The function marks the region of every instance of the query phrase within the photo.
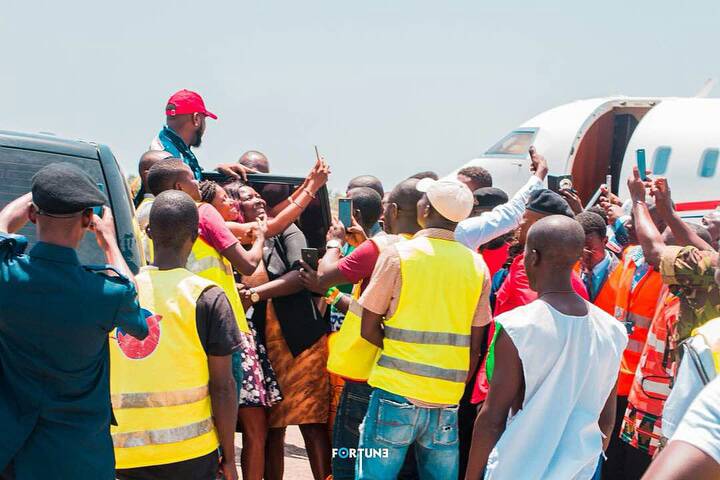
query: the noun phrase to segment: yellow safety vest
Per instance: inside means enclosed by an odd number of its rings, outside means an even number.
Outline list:
[[[147,315],[149,333],[145,340],[139,341],[117,329],[110,343],[111,387],[111,401],[118,425],[111,428],[117,467],[123,469],[172,463],[200,457],[214,451],[219,444],[212,417],[207,356],[198,336],[196,322],[196,303],[202,292],[214,284],[182,268],[160,271],[153,267],[146,267],[136,277],[140,305]]]
[[[154,256],[153,242],[147,235],[145,230],[141,229],[136,219],[134,217],[134,227],[136,231],[137,236],[140,240],[141,252],[143,257],[146,261],[146,265],[152,263]],[[153,202],[155,198],[144,198],[141,202],[136,209],[137,212],[143,205],[149,202]]]
[[[215,283],[223,289],[230,303],[236,318],[238,327],[242,332],[250,333],[244,309],[241,302],[234,278],[232,266],[228,260],[224,257],[219,252],[199,236],[194,244],[190,255],[187,262],[186,268],[199,276]]]
[[[418,237],[396,245],[401,261],[402,286],[396,312],[385,320],[383,350],[371,372],[368,382],[373,387],[380,388],[395,394],[429,403],[446,404],[457,404],[463,395],[469,364],[472,323],[482,288],[484,274],[481,257],[457,242],[425,237]]]
[[[694,329],[691,333],[692,336],[698,336],[702,337],[706,344],[708,346],[712,353],[716,373],[720,375],[720,318],[716,318],[708,321],[701,326]]]
[[[331,334],[328,338],[328,353],[327,370],[347,379],[366,382],[380,353],[380,349],[361,337],[361,325],[362,307],[357,303],[360,293],[360,284],[356,284],[353,289],[352,296],[353,300],[349,309],[338,332]],[[380,252],[389,245],[410,238],[405,235],[385,235],[370,239],[376,246]]]

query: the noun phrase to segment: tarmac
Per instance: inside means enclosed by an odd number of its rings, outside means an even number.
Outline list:
[[[313,479],[302,436],[297,426],[291,426],[287,428],[285,443],[285,464],[284,479],[299,480],[313,480]],[[241,435],[238,433],[235,438],[235,447],[236,461],[240,478],[243,478],[240,467]]]

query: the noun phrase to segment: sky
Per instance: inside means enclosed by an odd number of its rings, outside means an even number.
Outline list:
[[[47,132],[109,144],[127,175],[137,170],[137,160],[164,123],[164,105],[171,94],[184,87],[199,92],[219,120],[210,120],[197,156],[205,168],[236,160],[245,150],[256,149],[269,155],[272,173],[304,175],[313,165],[315,144],[333,167],[330,186],[341,191],[352,176],[375,173],[388,187],[417,172],[430,169],[444,174],[477,156],[520,123],[549,108],[578,99],[617,94],[644,96],[693,96],[708,78],[720,76],[717,48],[720,1],[700,0],[680,6],[679,2],[606,0],[599,2],[517,0],[512,2],[396,0],[392,1],[194,1],[160,2],[128,0],[116,2],[45,1],[5,3],[0,21],[0,44],[4,46],[0,76],[0,129],[31,132]]]

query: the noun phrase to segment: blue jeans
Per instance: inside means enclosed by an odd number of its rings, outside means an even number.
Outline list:
[[[355,478],[355,458],[337,451],[343,448],[350,449],[357,449],[359,441],[359,427],[367,411],[372,389],[367,383],[347,380],[344,386],[339,401],[332,436],[333,455],[332,462],[332,472],[334,480],[351,480]]]
[[[403,465],[408,448],[414,445],[419,477],[423,479],[456,479],[458,475],[459,452],[458,445],[458,407],[436,408],[422,408],[414,405],[401,396],[376,388],[372,393],[367,413],[360,428],[360,440],[356,463],[356,478],[361,480],[392,479],[397,477]]]

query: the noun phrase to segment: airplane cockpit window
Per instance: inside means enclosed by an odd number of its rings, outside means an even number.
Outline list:
[[[532,144],[537,133],[538,128],[527,128],[513,131],[488,150],[486,151],[484,155],[499,155],[518,156],[523,157],[528,155],[529,148]]]
[[[700,177],[706,178],[710,178],[714,176],[716,171],[719,155],[720,157],[720,151],[717,149],[706,149],[703,153],[700,164],[698,173]]]
[[[654,155],[652,171],[654,175],[664,175],[667,171],[671,153],[671,147],[664,146],[656,148]]]

